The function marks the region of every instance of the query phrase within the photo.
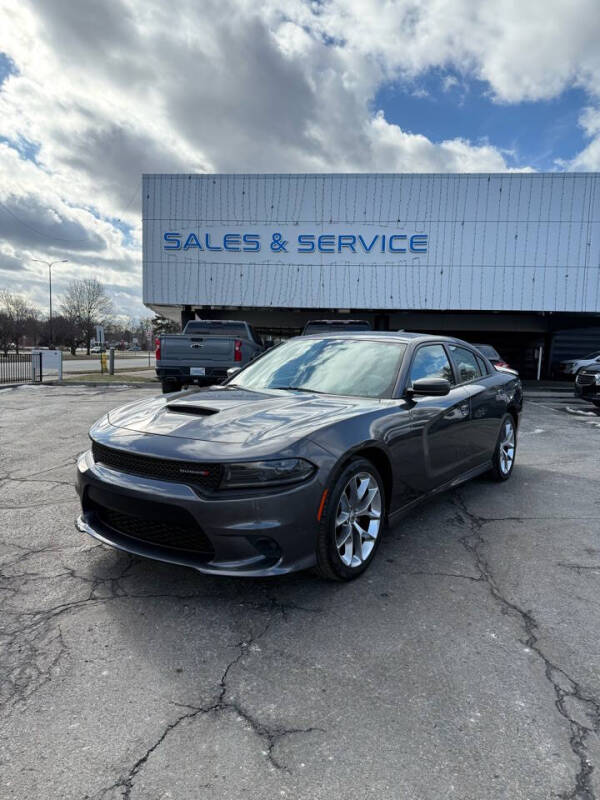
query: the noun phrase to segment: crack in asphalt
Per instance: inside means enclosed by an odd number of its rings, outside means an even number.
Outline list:
[[[77,576],[71,568],[52,576],[24,572],[9,576],[0,571],[0,588],[11,593],[13,597],[24,589],[30,581],[46,578],[75,578],[91,585],[89,596],[41,610],[27,611],[13,611],[4,603],[2,608],[4,621],[1,631],[1,642],[5,651],[4,658],[7,664],[13,662],[12,668],[6,669],[0,679],[0,707],[5,715],[16,705],[27,700],[49,682],[59,666],[60,661],[67,650],[59,624],[53,626],[54,622],[63,615],[88,605],[119,597],[118,590],[121,581],[132,567],[133,557],[129,557],[125,566],[118,576],[99,579]],[[108,582],[114,587],[112,596],[100,599],[93,596],[97,585]],[[57,548],[42,548],[29,553],[25,552],[11,564],[18,563],[29,555],[47,552]]]
[[[137,563],[143,560],[129,554],[119,554],[120,559],[125,557],[126,561],[117,575],[95,576],[79,575],[75,569],[67,567],[52,577],[89,584],[89,591],[84,597],[39,611],[24,611],[17,614],[16,625],[3,635],[6,654],[17,663],[0,682],[0,699],[6,712],[10,712],[18,703],[26,701],[50,681],[58,670],[61,660],[68,649],[58,620],[64,615],[113,600],[126,601],[139,598],[168,598],[179,601],[207,599],[231,603],[231,598],[220,592],[206,592],[174,593],[129,592],[123,584]],[[236,644],[237,654],[225,667],[218,682],[218,695],[215,702],[197,707],[192,703],[173,703],[188,710],[166,725],[158,737],[117,781],[92,796],[98,800],[109,797],[116,792],[125,800],[129,800],[137,776],[155,751],[179,725],[200,715],[234,714],[246,723],[252,731],[264,744],[263,753],[270,767],[276,770],[289,772],[288,767],[277,757],[276,748],[283,738],[293,735],[309,734],[324,729],[313,726],[304,728],[265,724],[246,709],[241,701],[229,696],[228,679],[233,669],[250,653],[255,642],[266,635],[272,623],[273,611],[286,621],[292,611],[319,614],[323,610],[282,601],[264,587],[260,587],[264,600],[238,600],[235,605],[270,615],[258,636],[251,635]],[[14,591],[22,591],[28,581],[48,577],[32,572],[22,572],[9,576],[2,576],[4,580],[19,582]],[[44,553],[58,548],[50,547],[30,551],[23,550],[16,562],[32,554]],[[102,586],[108,591],[105,596],[97,596]]]
[[[193,591],[189,592],[167,591],[132,591],[124,584],[134,567],[144,559],[125,553],[118,553],[117,563],[124,561],[116,574],[80,574],[76,568],[62,564],[59,572],[49,574],[25,568],[10,574],[6,571],[25,564],[28,558],[49,553],[60,553],[64,548],[53,545],[29,549],[22,546],[0,542],[20,551],[15,558],[0,564],[0,608],[2,612],[2,623],[0,627],[0,644],[4,652],[3,661],[9,666],[0,675],[0,711],[6,715],[16,705],[26,701],[52,678],[66,649],[61,636],[56,633],[58,621],[64,616],[81,610],[116,601],[126,602],[135,600],[168,599],[178,602],[205,601],[224,603],[266,614],[278,613],[287,622],[292,611],[319,615],[324,609],[283,601],[266,588],[258,586],[263,598],[249,599],[231,597],[218,588],[214,591]],[[80,587],[80,597],[48,607],[26,610],[19,608],[18,597],[24,595],[31,584],[44,580],[66,581]],[[106,549],[103,545],[95,545],[87,550]],[[71,598],[76,593],[70,588],[67,593]],[[81,595],[81,587],[85,587],[85,593]]]
[[[227,699],[228,687],[227,682],[231,670],[237,666],[249,652],[252,645],[264,636],[270,628],[271,623],[267,622],[260,634],[248,638],[237,643],[238,653],[225,667],[218,684],[219,693],[215,702],[207,705],[197,706],[190,703],[173,702],[176,706],[189,709],[187,713],[182,714],[174,721],[168,724],[154,742],[122,777],[93,795],[93,800],[103,800],[110,792],[121,791],[121,800],[130,800],[136,778],[154,752],[159,748],[172,731],[185,721],[192,720],[201,715],[214,715],[234,713],[248,725],[252,731],[265,743],[266,749],[262,752],[270,766],[275,770],[289,772],[288,767],[276,758],[275,750],[281,739],[291,735],[325,732],[324,729],[316,727],[300,728],[273,727],[259,721],[236,701]],[[91,800],[87,794],[85,800]]]
[[[557,566],[576,571],[579,575],[583,571],[600,572],[600,565],[584,565],[573,563],[557,562]]]
[[[422,576],[445,577],[456,579],[461,579],[476,582],[483,582],[485,579],[481,576],[472,576],[464,574],[438,571],[395,571],[395,574],[414,576]]]
[[[24,476],[19,476],[10,472],[0,475],[0,488],[12,483],[21,484],[39,484],[51,486],[67,486],[75,491],[76,486],[75,482],[66,480],[56,479],[45,477],[41,477],[51,472],[72,466],[77,462],[77,457],[70,457],[59,464],[50,467]],[[50,498],[46,500],[21,503],[0,503],[0,511],[21,510],[33,509],[53,505],[57,505],[75,501],[77,498],[76,491],[71,498]]]
[[[546,678],[553,688],[556,697],[555,706],[563,718],[569,723],[570,733],[569,744],[579,763],[579,769],[575,777],[575,785],[570,792],[559,794],[560,800],[596,800],[591,781],[594,766],[588,758],[587,741],[591,733],[600,734],[600,702],[585,693],[579,683],[563,669],[552,662],[539,645],[539,626],[532,613],[507,599],[502,593],[493,574],[489,563],[480,550],[486,543],[481,533],[483,526],[498,519],[479,516],[469,510],[461,493],[455,491],[452,501],[458,512],[453,521],[459,525],[467,525],[470,532],[458,539],[466,551],[470,553],[482,578],[486,583],[492,596],[507,613],[517,620],[524,630],[526,638],[522,643],[539,657],[543,664]],[[574,716],[577,710],[588,719],[587,724]]]

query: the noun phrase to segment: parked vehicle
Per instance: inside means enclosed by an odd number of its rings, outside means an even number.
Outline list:
[[[359,333],[294,338],[270,350],[222,385],[143,401],[109,412],[90,431],[92,447],[77,460],[78,490],[83,508],[77,527],[100,541],[135,554],[193,567],[205,573],[254,576],[274,575],[315,566],[323,577],[346,581],[362,573],[375,557],[385,521],[393,522],[411,506],[486,471],[498,482],[510,478],[514,465],[522,391],[518,375],[498,371],[470,345],[457,339],[406,333]]]
[[[104,353],[105,351],[105,347],[101,345],[96,345],[90,348],[90,353],[93,354]]]
[[[472,346],[476,348],[496,367],[507,369],[512,369],[508,363],[503,359],[495,348],[488,344],[473,344]]]
[[[598,408],[600,408],[600,364],[581,369],[577,374],[575,381],[575,387],[574,389],[575,395],[594,404]]]
[[[222,382],[227,376],[228,368],[245,366],[265,349],[249,324],[243,321],[227,320],[195,320],[187,323],[182,334],[164,334],[156,339],[156,373],[162,383],[163,392],[179,391],[183,387],[191,384],[206,385]]]
[[[320,333],[354,332],[365,331],[371,331],[372,327],[368,320],[357,319],[333,319],[329,320],[312,320],[306,323],[302,332],[302,336]]]
[[[127,346],[127,351],[132,352],[136,352],[141,351],[141,350],[140,346],[136,345],[132,345],[128,347]]]
[[[595,365],[600,365],[600,351],[596,351],[581,358],[561,361],[558,365],[558,372],[559,376],[569,377],[577,374],[581,369]]]

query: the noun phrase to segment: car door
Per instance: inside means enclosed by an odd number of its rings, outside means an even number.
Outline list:
[[[460,345],[448,344],[448,349],[454,365],[458,386],[462,387],[466,393],[470,407],[469,414],[463,429],[463,445],[465,452],[466,468],[473,468],[483,463],[491,458],[495,447],[501,418],[505,411],[504,395],[499,391],[494,375],[488,368],[484,360],[468,347]]]
[[[442,343],[428,343],[417,346],[413,355],[405,387],[410,387],[415,380],[422,378],[446,378],[452,384],[449,394],[441,397],[413,395],[410,399],[409,408],[413,441],[417,443],[418,450],[412,452],[412,463],[404,465],[409,477],[421,492],[428,492],[447,482],[464,470],[465,448],[462,440],[469,413],[469,402],[464,388],[457,386],[453,368],[448,353]]]

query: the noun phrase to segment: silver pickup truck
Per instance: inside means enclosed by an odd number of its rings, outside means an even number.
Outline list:
[[[156,373],[162,384],[163,392],[176,391],[189,384],[209,385],[222,382],[227,376],[227,370],[236,367],[242,367],[266,349],[248,322],[232,320],[195,320],[187,323],[182,334],[164,334],[157,338],[156,357]]]

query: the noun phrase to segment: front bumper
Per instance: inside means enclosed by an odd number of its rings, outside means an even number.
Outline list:
[[[314,566],[317,528],[317,512],[324,487],[319,476],[320,471],[307,482],[282,490],[263,490],[241,493],[215,493],[204,497],[191,486],[124,473],[95,462],[90,450],[79,457],[77,465],[77,488],[82,504],[82,512],[77,521],[78,529],[111,546],[138,555],[158,560],[192,567],[204,573],[237,576],[269,576],[303,569]],[[175,526],[191,519],[198,528],[188,527],[186,533],[188,544],[197,529],[198,541],[209,542],[208,552],[200,552],[194,547],[182,546],[180,541],[158,543],[145,539],[144,529],[126,532],[107,523],[104,509],[140,522],[141,514],[150,531],[156,529],[157,519],[171,520]]]
[[[600,400],[600,385],[595,383],[589,384],[581,384],[577,378],[573,389],[575,394],[575,395],[587,401],[593,401]]]

